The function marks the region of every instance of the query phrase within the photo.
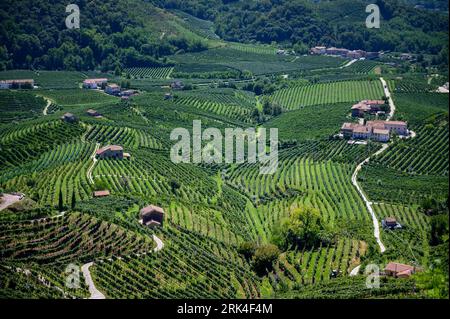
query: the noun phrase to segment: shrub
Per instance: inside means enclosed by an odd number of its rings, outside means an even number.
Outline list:
[[[252,264],[255,270],[259,275],[263,275],[268,271],[272,270],[273,264],[278,258],[280,251],[276,245],[270,244],[266,244],[268,245],[263,245],[257,248],[252,259]]]

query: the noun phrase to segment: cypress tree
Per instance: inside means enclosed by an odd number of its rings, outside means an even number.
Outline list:
[[[61,213],[63,210],[63,197],[61,189],[60,188],[59,195],[58,205],[58,209]]]
[[[71,208],[73,210],[75,209],[76,203],[76,198],[74,190],[72,193]]]

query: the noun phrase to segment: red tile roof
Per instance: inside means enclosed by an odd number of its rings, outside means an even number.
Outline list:
[[[109,196],[110,194],[109,190],[102,190],[100,191],[94,191],[94,197],[100,197]]]
[[[382,129],[374,128],[373,131],[374,134],[389,135],[389,130],[385,129]]]
[[[391,262],[387,264],[385,268],[385,271],[388,271],[399,274],[400,273],[407,271],[414,271],[415,267],[405,264],[398,263],[394,262]]]
[[[107,145],[109,146],[105,146],[96,151],[97,156],[98,155],[104,153],[104,152],[109,150],[114,151],[123,151],[123,147],[118,145]]]
[[[141,215],[153,212],[158,212],[156,213],[164,214],[164,210],[160,207],[154,205],[150,205],[145,207],[140,210]]]
[[[87,79],[82,82],[88,84],[102,82],[106,82],[109,80],[106,78],[94,78],[90,79]]]

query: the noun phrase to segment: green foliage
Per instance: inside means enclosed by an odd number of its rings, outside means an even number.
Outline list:
[[[441,269],[437,268],[417,273],[414,277],[417,286],[425,297],[435,299],[448,298],[449,294],[449,290],[448,273],[446,273]]]
[[[281,220],[279,225],[277,225],[272,238],[273,242],[283,249],[293,246],[302,247],[311,247],[319,244],[323,240],[325,232],[327,228],[322,219],[320,212],[315,208],[308,206],[303,206],[293,210],[290,214],[288,218]]]
[[[277,246],[271,244],[267,244],[258,247],[255,252],[252,258],[252,264],[255,270],[259,274],[263,274],[266,272],[271,270],[275,261],[278,259],[280,252]]]
[[[247,260],[250,260],[253,256],[254,255],[257,248],[257,244],[251,241],[245,241],[240,244],[238,248],[238,252],[244,256]]]

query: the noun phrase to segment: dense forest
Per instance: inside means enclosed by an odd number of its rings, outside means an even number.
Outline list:
[[[448,16],[444,14],[438,14],[423,10],[419,10],[396,1],[378,0],[374,2],[379,6],[383,20],[381,28],[369,30],[365,26],[365,20],[368,14],[364,12],[368,1],[352,0],[322,1],[316,3],[305,0],[267,0],[263,1],[209,0],[170,0],[160,2],[165,4],[165,8],[177,8],[203,19],[215,20],[218,35],[227,40],[236,41],[250,41],[254,40],[265,43],[275,42],[302,43],[308,46],[319,44],[341,46],[353,49],[365,49],[370,51],[389,50],[397,51],[438,53],[446,41],[445,37],[439,33],[448,31]]]
[[[282,46],[295,48],[298,53],[305,53],[310,46],[319,44],[372,51],[391,51],[433,54],[438,56],[437,63],[446,63],[448,56],[448,13],[417,9],[413,5],[398,1],[377,0],[382,16],[382,28],[369,30],[365,26],[367,1],[357,0],[318,1],[304,0],[169,0],[93,1],[81,0],[72,2],[80,6],[82,28],[69,30],[65,25],[67,3],[60,0],[31,0],[17,1],[7,0],[0,3],[0,70],[16,68],[32,68],[78,70],[87,70],[99,68],[103,70],[115,70],[127,67],[146,67],[170,65],[166,57],[176,53],[201,51],[207,48],[209,41],[195,36],[176,26],[178,17],[170,12],[174,9],[181,10],[196,17],[214,22],[216,34],[224,40],[242,42],[277,43]]]
[[[170,55],[180,50],[187,51],[200,51],[206,47],[199,41],[189,40],[182,36],[172,35],[161,40],[151,27],[156,22],[148,19],[153,15],[158,15],[157,9],[151,5],[139,0],[133,1],[71,1],[79,5],[80,12],[80,29],[68,29],[65,25],[65,19],[71,13],[66,13],[66,2],[59,0],[38,0],[12,1],[8,0],[0,2],[0,18],[2,22],[0,26],[0,69],[13,68],[35,68],[77,70],[87,70],[99,67],[104,71],[129,66],[144,67],[161,66],[168,63],[158,57]]]

